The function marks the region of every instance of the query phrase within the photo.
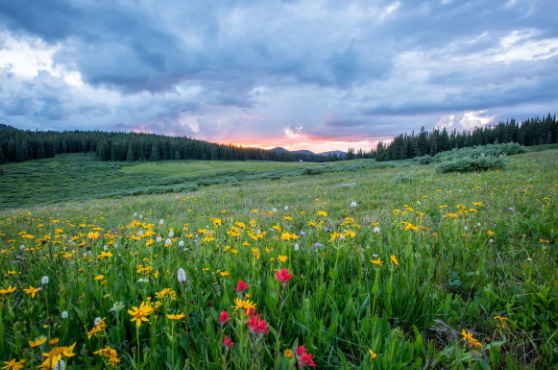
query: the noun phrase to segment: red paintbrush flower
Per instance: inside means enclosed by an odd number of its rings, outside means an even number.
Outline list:
[[[276,277],[282,284],[282,288],[285,289],[286,285],[294,275],[288,273],[290,272],[286,269],[282,269],[279,273],[276,273]]]
[[[255,333],[262,335],[266,334],[269,330],[269,328],[267,325],[265,320],[261,320],[257,317],[256,316],[252,316],[251,320],[247,324],[250,331],[250,332]]]
[[[225,345],[227,350],[234,345],[234,342],[230,341],[226,335],[224,341],[224,345]]]
[[[235,290],[239,293],[241,293],[249,288],[250,286],[243,281],[241,280],[239,280],[237,286]]]
[[[224,312],[221,312],[219,320],[219,324],[222,326],[227,322],[231,319],[230,318],[227,311],[222,311]]]
[[[299,367],[308,366],[316,366],[314,362],[313,363],[312,355],[306,353],[306,348],[303,346],[299,346],[301,347],[296,347],[296,357],[299,363]]]

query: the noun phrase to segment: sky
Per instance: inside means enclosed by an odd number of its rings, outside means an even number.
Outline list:
[[[345,150],[349,147],[368,149],[401,133],[444,126],[458,131],[511,118],[522,119],[556,113],[558,105],[558,1],[520,0],[357,1],[345,0],[225,0],[151,1],[33,0],[27,1],[0,1],[0,122],[24,129],[130,131],[186,136],[215,142],[316,151]]]

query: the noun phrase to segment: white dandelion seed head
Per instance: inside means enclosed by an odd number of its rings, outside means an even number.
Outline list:
[[[277,212],[277,209],[275,208],[274,207],[272,211],[274,212]]]
[[[143,236],[144,234],[142,230],[139,230],[138,232],[138,236]]]
[[[114,248],[117,248],[118,246],[117,242],[116,244],[115,242],[113,245]]]
[[[174,237],[174,231],[170,230],[172,231],[170,231],[168,236],[171,238]]]
[[[171,239],[167,238],[165,242],[165,245],[170,246],[171,244]]]
[[[68,313],[67,311],[63,311],[61,314],[61,318],[64,319],[68,318]]]
[[[178,281],[181,283],[184,283],[186,280],[186,274],[184,270],[185,269],[179,268],[177,274]]]
[[[107,251],[108,250],[108,246],[106,245],[103,246],[104,251]]]
[[[351,208],[355,208],[357,205],[357,203],[356,202],[352,202],[350,206]]]
[[[180,246],[178,247],[183,247],[184,245],[184,241],[180,240],[178,245]]]
[[[373,231],[375,233],[380,233],[380,228],[377,226],[376,226]]]
[[[467,231],[468,229],[468,227],[466,226],[464,226],[464,230]]]
[[[148,283],[149,280],[146,278],[141,278],[136,282],[141,283]]]
[[[289,209],[288,205],[287,207],[286,205],[284,208],[285,211]]]
[[[140,220],[144,218],[143,217],[141,214],[139,217]]]
[[[294,250],[297,251],[299,251],[299,245],[297,244],[294,245]]]
[[[135,213],[134,213],[133,217],[136,217],[137,216],[137,212]]]
[[[480,227],[482,225],[479,223],[477,223],[477,227]]]
[[[49,283],[49,277],[47,276],[43,276],[41,282],[44,286],[45,285]]]
[[[95,317],[94,324],[96,326],[103,320],[99,317],[97,317],[96,319]]]
[[[489,239],[489,243],[493,243],[493,239]]]
[[[26,249],[27,248],[23,245],[21,245],[20,248],[20,250],[25,251]]]
[[[156,239],[157,242],[161,242],[162,241],[162,237],[158,236]]]
[[[162,219],[160,219],[159,224],[159,225],[163,226],[161,225],[164,225],[164,220]]]

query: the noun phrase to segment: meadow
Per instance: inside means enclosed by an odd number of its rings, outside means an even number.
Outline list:
[[[173,191],[177,184],[187,184],[184,190],[189,190],[198,179],[208,181],[219,179],[230,182],[239,174],[252,175],[264,172],[273,172],[279,170],[288,171],[293,169],[308,168],[319,165],[314,163],[304,163],[260,161],[196,161],[126,162],[106,162],[98,161],[93,154],[61,154],[53,158],[3,165],[5,175],[0,177],[0,208],[27,205],[46,204],[74,200],[80,200],[119,195],[126,191],[144,193],[148,187],[152,187],[154,192]]]
[[[170,192],[0,210],[1,283],[0,353],[3,369],[37,368],[48,369],[287,369],[296,368],[351,369],[558,369],[558,330],[557,231],[558,151],[549,149],[507,157],[502,170],[439,174],[433,166],[410,161],[386,169],[372,162],[319,167],[257,177],[197,188],[194,192]],[[74,187],[80,178],[90,186],[146,185],[165,177],[163,173],[133,171],[134,167],[105,167],[105,173],[88,174],[95,162],[82,166],[75,162]],[[46,188],[40,198],[79,199],[68,184],[67,194]],[[25,204],[17,198],[15,179],[9,194],[2,188],[3,204]],[[46,174],[37,168],[35,177],[57,176],[57,165]],[[30,185],[21,182],[19,195],[28,194]],[[179,169],[170,176],[183,177]],[[356,187],[338,187],[353,182]],[[80,196],[95,196],[83,190]]]

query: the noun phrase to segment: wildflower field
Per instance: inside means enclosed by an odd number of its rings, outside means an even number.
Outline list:
[[[508,157],[506,169],[483,172],[439,174],[429,165],[339,172],[204,187],[197,191],[78,202],[0,211],[0,272],[3,278],[0,288],[0,369],[292,369],[296,368],[349,369],[558,369],[558,198],[558,152],[547,150]]]

